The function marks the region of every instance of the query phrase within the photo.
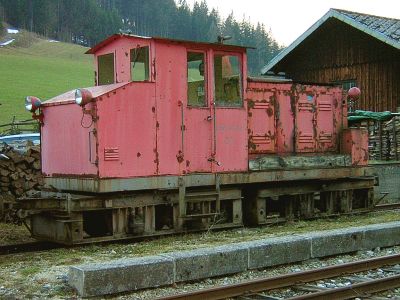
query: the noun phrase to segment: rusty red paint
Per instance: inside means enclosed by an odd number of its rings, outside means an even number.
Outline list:
[[[266,82],[253,80],[249,85],[248,91],[249,127],[249,145],[250,153],[267,153],[320,152],[338,152],[338,147],[337,137],[341,127],[337,120],[341,118],[341,108],[337,106],[340,89],[321,86]],[[269,104],[267,110],[268,116],[257,115],[257,106]],[[273,132],[278,129],[276,133]]]
[[[366,128],[349,128],[343,130],[342,140],[341,147],[341,152],[347,154],[351,154],[352,163],[353,165],[362,166],[366,166],[368,163],[368,132]]]
[[[347,127],[346,103],[339,88],[287,83],[247,80],[245,48],[209,44],[131,37],[121,35],[110,39],[91,50],[95,57],[95,65],[97,74],[97,57],[112,52],[115,57],[115,84],[87,88],[95,99],[83,110],[74,104],[74,90],[44,102],[45,123],[43,127],[43,165],[45,174],[89,174],[105,178],[114,177],[118,178],[161,175],[177,175],[201,172],[229,172],[248,171],[248,154],[276,154],[338,152],[340,130]],[[241,74],[241,96],[244,101],[243,105],[235,107],[223,107],[214,105],[214,55],[228,53],[239,58]],[[190,106],[187,100],[187,51],[204,53],[206,77],[204,87],[206,103],[204,107]],[[130,50],[139,46],[149,47],[149,79],[144,82],[131,82]],[[65,137],[65,143],[59,141],[60,131]],[[368,149],[360,148],[362,153]]]
[[[76,174],[97,175],[97,167],[94,163],[96,158],[95,139],[94,135],[89,133],[95,128],[95,124],[89,120],[87,128],[82,126],[81,122],[86,122],[86,119],[91,117],[86,115],[82,121],[82,108],[75,104],[69,104],[67,105],[46,106],[41,109],[45,117],[45,123],[41,129],[41,138],[42,172],[46,174]],[[88,160],[92,157],[92,161]]]

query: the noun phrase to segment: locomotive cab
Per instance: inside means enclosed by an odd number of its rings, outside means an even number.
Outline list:
[[[88,176],[102,178],[126,178],[138,176],[180,175],[194,173],[209,173],[235,171],[246,171],[248,163],[246,107],[244,103],[246,88],[246,48],[219,44],[188,42],[158,38],[146,38],[128,35],[114,35],[88,51],[95,59],[95,87],[83,89],[92,95],[91,100],[80,107],[73,104],[74,91],[49,100],[42,104],[42,110],[45,120],[42,127],[43,151],[43,173],[48,177],[75,176]],[[72,124],[62,128],[63,141],[58,138],[61,124]]]
[[[30,216],[33,237],[69,244],[178,232],[195,229],[236,227],[245,224],[263,224],[298,217],[314,217],[318,214],[331,215],[360,208],[364,209],[370,206],[374,181],[368,174],[366,140],[358,130],[347,130],[347,104],[339,87],[296,83],[289,81],[278,82],[259,78],[247,78],[246,48],[238,46],[116,34],[90,49],[87,53],[94,55],[95,69],[95,86],[75,89],[39,104],[35,97],[27,99],[27,105],[33,112],[40,107],[41,133],[42,172],[47,186],[61,193],[41,192],[38,196],[20,199],[21,208]]]

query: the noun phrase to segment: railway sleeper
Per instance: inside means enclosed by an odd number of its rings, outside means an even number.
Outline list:
[[[184,196],[177,190],[150,191],[135,194],[129,193],[88,196],[56,193],[51,198],[51,193],[45,193],[19,201],[19,206],[29,217],[31,233],[34,238],[66,244],[78,244],[138,237],[156,236],[181,232],[228,228],[246,225],[262,225],[297,219],[308,219],[323,216],[329,216],[370,209],[372,205],[373,191],[371,182],[367,180],[338,180],[330,182],[298,182],[275,184],[254,185],[215,189],[214,187],[187,189]]]

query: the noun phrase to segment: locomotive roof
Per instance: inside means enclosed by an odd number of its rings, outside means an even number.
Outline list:
[[[173,39],[161,37],[147,37],[129,34],[124,34],[116,34],[112,35],[91,48],[85,54],[94,54],[100,49],[109,44],[120,38],[124,37],[134,39],[141,39],[152,40],[162,42],[172,43],[179,44],[186,44],[205,47],[212,48],[220,50],[237,51],[244,52],[247,48],[254,49],[254,47],[248,46],[231,45],[218,43],[214,43],[193,41],[187,40]]]
[[[112,84],[108,85],[104,85],[91,87],[84,88],[87,90],[92,94],[93,98],[96,98],[112,91],[128,84],[130,84],[130,82],[124,82],[120,83]],[[74,89],[57,96],[50,99],[44,102],[43,103],[44,106],[50,106],[58,104],[64,104],[75,103],[75,93],[76,89]]]

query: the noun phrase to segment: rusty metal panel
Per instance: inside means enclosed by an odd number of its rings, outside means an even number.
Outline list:
[[[336,149],[336,131],[334,125],[334,106],[333,101],[336,99],[332,93],[321,93],[317,95],[316,118],[316,122],[317,128],[316,132],[317,136],[317,151],[322,152],[332,151]]]
[[[248,119],[249,141],[249,154],[267,153],[271,153],[275,152],[275,112],[276,94],[275,96],[276,91],[275,87],[265,83],[257,82],[251,82],[248,84],[247,93]]]
[[[316,96],[314,91],[309,87],[304,86],[300,85],[296,85],[296,99],[297,97],[296,106],[295,128],[296,144],[296,152],[299,153],[311,152],[315,152],[316,148],[316,121],[314,112],[316,108]]]
[[[352,164],[358,166],[364,166],[368,165],[368,132],[366,128],[350,128],[343,130],[341,149],[342,153],[350,154],[352,159]]]
[[[183,158],[186,169],[186,173],[199,172],[211,172],[212,168],[211,163],[209,159],[212,155],[212,129],[213,121],[211,115],[210,108],[208,107],[201,108],[197,107],[188,107],[184,104],[185,108],[184,121],[184,154]]]
[[[292,84],[277,84],[276,99],[277,99],[275,107],[276,111],[275,113],[277,117],[276,126],[276,151],[281,154],[288,153],[293,153],[295,145],[294,141],[295,115],[295,101],[296,99],[292,89]]]
[[[182,46],[162,43],[157,43],[156,46],[156,77],[157,121],[157,142],[156,159],[158,167],[158,175],[173,174],[183,174],[186,168],[185,158],[181,156],[184,151],[184,146],[182,140],[182,120],[181,103],[187,98],[184,87],[186,84],[186,48]]]
[[[227,108],[217,107],[216,112],[216,152],[215,159],[216,163],[213,163],[213,172],[244,171],[248,169],[248,152],[247,141],[248,137],[247,132],[247,121],[246,117],[247,113],[245,107],[239,108]]]
[[[42,111],[44,115],[44,123],[41,129],[41,154],[42,172],[47,175],[56,174],[67,174],[84,176],[97,174],[97,166],[95,165],[96,149],[96,137],[92,134],[95,127],[90,115],[83,115],[81,107],[75,104],[68,104],[66,105],[61,105],[44,107]]]
[[[111,93],[102,96],[97,102],[97,109],[99,118],[98,123],[98,149],[99,177],[116,177],[145,176],[157,174],[156,169],[156,120],[155,97],[155,84],[147,82],[132,82],[126,86]]]

